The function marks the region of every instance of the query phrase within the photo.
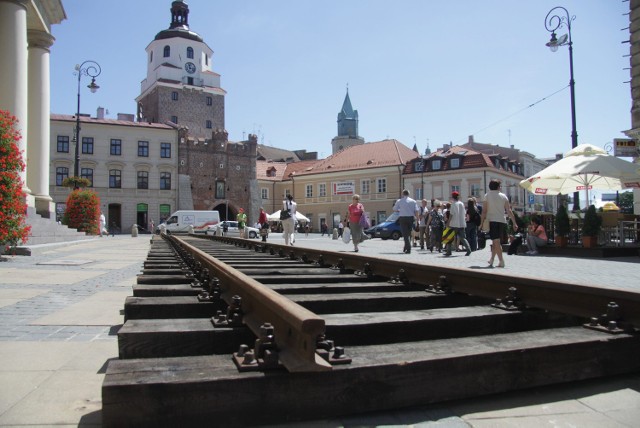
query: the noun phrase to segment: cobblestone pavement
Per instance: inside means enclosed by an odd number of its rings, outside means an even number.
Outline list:
[[[101,426],[101,386],[107,361],[118,356],[116,332],[123,321],[122,309],[149,250],[149,235],[141,235],[134,239],[126,234],[69,244],[33,246],[31,256],[10,256],[0,264],[0,410],[0,426]],[[298,424],[294,426],[407,426],[472,427],[542,426],[635,427],[640,416],[640,374],[568,386],[552,387],[517,393],[369,416]],[[487,268],[488,249],[475,252],[466,257],[462,251],[449,257],[416,248],[409,254],[402,254],[402,241],[372,239],[360,244],[360,254],[432,265],[482,270],[497,275],[528,276],[603,287],[640,291],[640,258],[590,259],[544,256],[505,256],[507,268]],[[295,245],[338,251],[353,251],[352,245],[315,234],[298,236]],[[269,241],[283,244],[281,234],[271,234]]]

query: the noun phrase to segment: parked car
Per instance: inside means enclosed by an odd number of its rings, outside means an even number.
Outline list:
[[[208,228],[205,233],[207,235],[222,236],[223,231],[225,224],[227,227],[227,231],[226,236],[239,237],[240,235],[238,228],[238,221],[223,221]],[[259,237],[260,235],[259,229],[253,227],[245,226],[245,233],[248,234],[248,237],[254,239]]]
[[[389,216],[382,222],[366,230],[363,232],[373,238],[378,237],[384,240],[389,239],[397,240],[402,237],[402,233],[398,221],[398,213],[394,212]]]

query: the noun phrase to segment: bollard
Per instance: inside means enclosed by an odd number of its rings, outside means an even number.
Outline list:
[[[137,237],[138,235],[138,225],[133,223],[131,231],[131,236],[133,237]]]
[[[188,229],[188,233],[191,234],[193,234],[194,233],[194,229],[193,225],[189,225]]]
[[[332,239],[337,240],[338,238],[338,229],[336,228],[333,229]]]

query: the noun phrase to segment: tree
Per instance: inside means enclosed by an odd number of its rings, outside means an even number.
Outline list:
[[[626,213],[633,213],[634,206],[633,191],[624,192],[619,194],[619,207],[621,212]]]
[[[0,110],[0,245],[16,246],[21,241],[26,243],[31,227],[26,222],[26,214],[27,208],[26,195],[22,189],[23,183],[20,178],[20,173],[26,168],[18,144],[21,138],[20,134],[15,128],[18,119],[7,111]]]
[[[66,207],[62,222],[71,228],[75,228],[90,235],[99,235],[100,199],[94,191],[82,189],[75,189],[69,195],[66,202]]]

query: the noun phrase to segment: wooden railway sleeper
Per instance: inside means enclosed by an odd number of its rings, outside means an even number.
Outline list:
[[[445,275],[441,275],[439,278],[438,283],[434,285],[435,284],[428,285],[425,291],[429,293],[438,294],[451,294],[454,292],[451,288]]]
[[[496,302],[491,305],[493,307],[507,311],[520,311],[526,308],[525,304],[517,295],[517,291],[516,287],[509,287],[509,294],[503,299],[496,299]]]
[[[610,334],[618,334],[625,333],[632,334],[636,332],[636,330],[632,324],[624,322],[621,318],[619,305],[615,302],[610,302],[607,306],[607,312],[598,316],[590,318],[590,322],[583,325],[586,328],[603,332]]]

